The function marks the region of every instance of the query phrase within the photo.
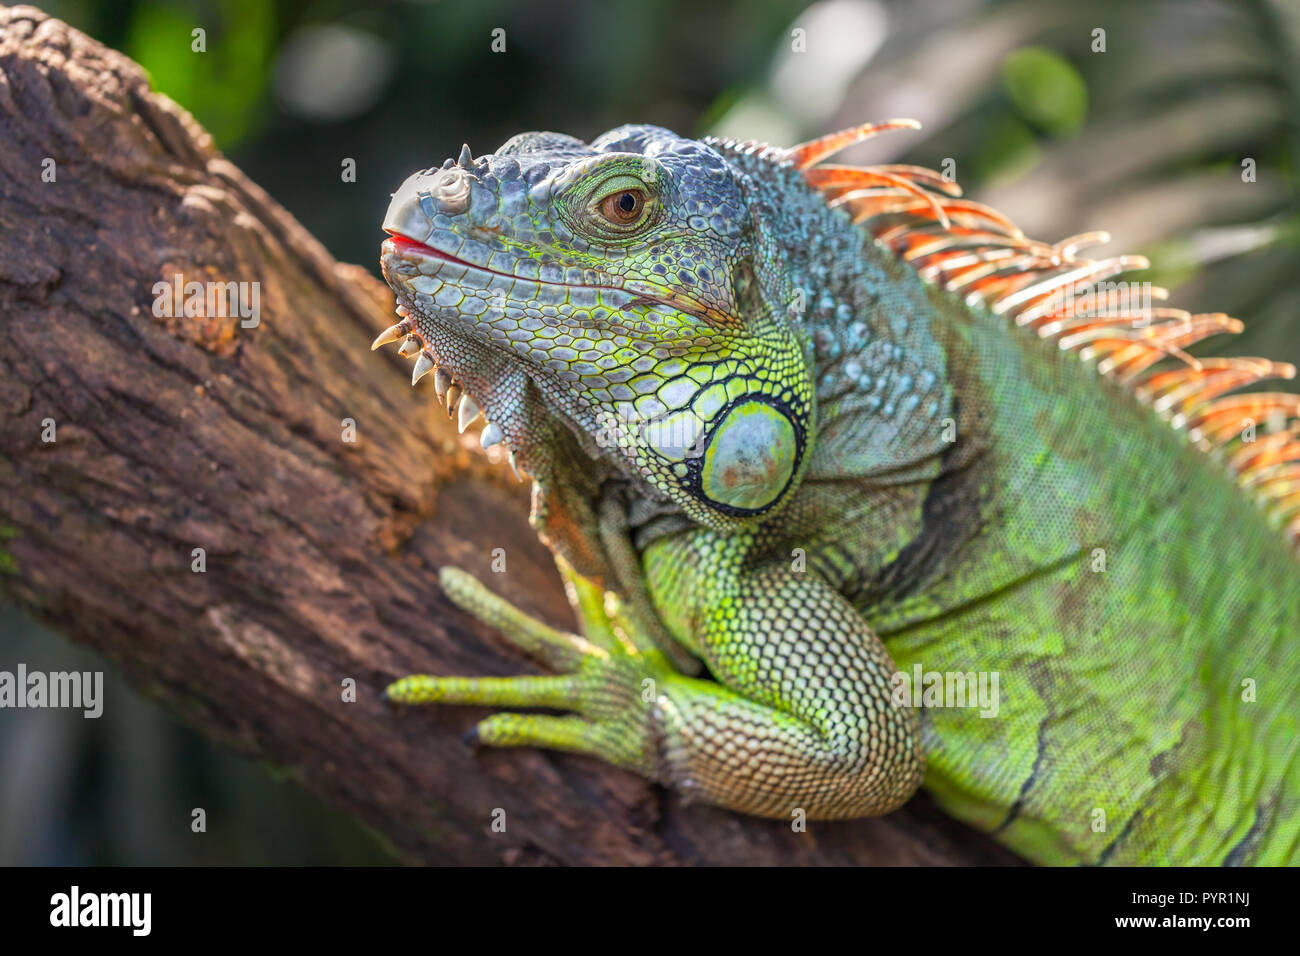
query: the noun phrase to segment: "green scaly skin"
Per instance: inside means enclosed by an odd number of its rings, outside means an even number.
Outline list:
[[[947,809],[1034,860],[1056,863],[1277,863],[1300,857],[1300,643],[1300,564],[1285,539],[1216,462],[1074,356],[923,282],[810,186],[779,150],[681,138],[657,127],[628,126],[586,143],[550,132],[518,135],[489,157],[470,156],[413,175],[392,198],[382,263],[404,319],[375,344],[409,335],[403,347],[468,421],[484,414],[483,446],[503,443],[534,482],[533,522],[560,562],[583,635],[561,633],[528,618],[459,570],[443,570],[448,596],[560,672],[555,677],[407,677],[387,689],[394,701],[560,708],[571,716],[499,713],[477,725],[482,745],[538,746],[593,755],[719,806],[770,817],[846,818],[889,812],[924,783]],[[998,672],[999,712],[895,704],[896,671]]]

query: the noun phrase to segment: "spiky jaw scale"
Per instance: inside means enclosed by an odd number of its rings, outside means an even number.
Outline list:
[[[457,423],[458,431],[462,434],[480,418],[484,417],[484,427],[480,435],[480,445],[485,451],[502,444],[507,450],[506,458],[516,478],[522,480],[515,449],[507,442],[505,430],[485,415],[479,400],[468,390],[449,361],[421,327],[421,319],[428,323],[437,321],[436,317],[413,311],[410,306],[399,302],[395,309],[400,321],[381,332],[372,343],[372,350],[400,340],[399,356],[413,359],[411,384],[415,386],[431,372],[439,403]],[[396,260],[417,255],[456,264],[468,265],[432,247],[395,234],[385,241],[382,259],[385,276],[389,278],[390,266]]]

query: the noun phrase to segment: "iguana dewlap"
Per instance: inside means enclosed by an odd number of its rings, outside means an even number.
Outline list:
[[[948,810],[1039,862],[1275,863],[1300,860],[1300,395],[1234,390],[1295,369],[1261,359],[1191,359],[1182,349],[1241,324],[1222,315],[1187,315],[1103,282],[1146,263],[1134,256],[1092,261],[1078,254],[1097,234],[1044,245],[926,168],[819,165],[838,149],[903,121],[844,131],[792,149],[715,139],[689,140],[653,126],[622,126],[588,144],[556,133],[522,133],[488,156],[462,155],[407,179],[387,210],[382,266],[403,318],[374,343],[398,342],[466,426],[483,414],[482,445],[502,444],[533,481],[533,522],[564,571],[583,636],[558,632],[524,615],[454,568],[441,576],[450,597],[559,672],[518,678],[406,677],[387,691],[397,701],[487,704],[508,709],[478,723],[483,745],[545,747],[594,755],[716,805],[775,818],[841,818],[889,812],[924,783]]]

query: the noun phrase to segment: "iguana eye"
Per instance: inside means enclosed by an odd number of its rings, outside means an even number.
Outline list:
[[[646,196],[643,191],[632,189],[614,193],[606,197],[600,204],[601,214],[612,224],[625,227],[635,224],[642,218],[646,204]]]

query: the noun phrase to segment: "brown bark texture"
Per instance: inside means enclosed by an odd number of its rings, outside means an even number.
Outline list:
[[[209,737],[276,767],[380,834],[404,859],[425,863],[710,864],[990,863],[1014,859],[991,842],[942,815],[924,796],[888,818],[794,828],[696,805],[593,760],[536,751],[471,751],[460,740],[482,709],[394,709],[380,698],[385,683],[408,672],[503,675],[539,670],[498,636],[451,607],[436,583],[442,564],[462,566],[523,607],[561,626],[572,624],[553,563],[526,523],[527,489],[436,410],[430,381],[412,391],[408,363],[367,345],[393,318],[389,290],[366,269],[338,263],[299,223],[220,154],[207,134],[130,60],[32,7],[0,8],[0,586],[11,601],[115,661],[135,684]],[[181,281],[259,283],[260,319],[246,328],[239,317],[157,316],[155,284]],[[495,548],[505,549],[507,573],[490,572]],[[496,809],[505,810],[505,833],[490,826]],[[356,681],[356,702],[343,700],[346,678]],[[206,570],[193,570],[200,547]]]

